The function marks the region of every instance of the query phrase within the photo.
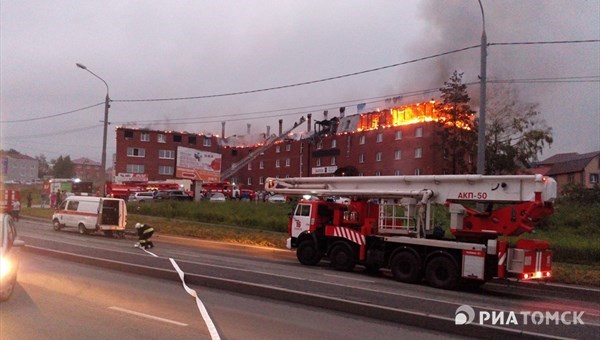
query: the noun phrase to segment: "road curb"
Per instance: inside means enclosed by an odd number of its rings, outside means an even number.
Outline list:
[[[395,323],[457,335],[480,338],[499,338],[518,337],[522,339],[547,339],[549,335],[487,325],[471,324],[458,326],[453,319],[427,313],[423,313],[347,300],[304,292],[294,291],[288,289],[233,280],[186,273],[185,277],[186,283],[243,294],[256,296],[331,310]],[[31,253],[47,256],[51,256],[65,260],[131,273],[179,282],[181,281],[176,271],[110,260],[26,245],[23,250]],[[167,258],[156,258],[156,260],[169,262]]]

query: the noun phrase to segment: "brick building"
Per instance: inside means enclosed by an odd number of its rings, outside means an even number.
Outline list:
[[[84,157],[72,160],[74,166],[75,176],[80,179],[84,181],[97,181],[101,182],[103,178],[102,176],[101,163],[92,160]]]
[[[303,131],[292,133],[263,152],[235,174],[230,180],[245,187],[262,191],[266,177],[331,176],[338,168],[352,166],[365,176],[442,174],[444,160],[434,146],[437,139],[436,130],[440,128],[435,118],[434,103],[428,102],[391,109],[348,116],[341,115],[328,120],[325,112],[322,120],[313,122],[310,114]],[[115,174],[126,173],[146,174],[149,180],[167,180],[175,177],[177,147],[183,147],[222,154],[222,170],[229,169],[233,163],[239,162],[266,139],[267,134],[222,138],[218,136],[185,132],[162,131],[124,127],[117,127],[117,149],[114,167]],[[282,121],[278,130],[282,131]]]

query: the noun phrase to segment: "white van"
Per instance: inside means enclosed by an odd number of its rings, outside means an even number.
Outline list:
[[[101,231],[108,236],[115,234],[121,238],[124,234],[126,223],[127,211],[125,201],[121,199],[83,196],[71,196],[66,198],[52,216],[54,230],[59,230],[65,227],[77,227],[80,234],[85,234],[96,231]]]

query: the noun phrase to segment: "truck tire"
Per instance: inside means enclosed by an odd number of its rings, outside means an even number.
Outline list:
[[[415,283],[421,279],[421,262],[419,258],[411,252],[407,251],[403,251],[393,256],[390,264],[390,268],[392,272],[394,277],[397,281],[409,283]]]
[[[333,246],[329,256],[332,265],[336,270],[343,271],[352,271],[355,266],[357,261],[357,257],[356,253],[351,246],[343,242]]]
[[[320,262],[323,255],[321,251],[318,248],[316,244],[312,239],[309,238],[304,240],[298,245],[296,253],[299,262],[305,265],[315,265]]]
[[[59,221],[58,219],[54,219],[53,222],[53,228],[55,231],[59,231],[62,227],[62,226]]]
[[[83,235],[87,234],[88,232],[83,223],[80,223],[78,226],[78,232]]]
[[[448,290],[455,289],[459,280],[458,268],[454,262],[449,258],[445,256],[438,256],[428,261],[426,268],[426,278],[429,284],[434,287]]]

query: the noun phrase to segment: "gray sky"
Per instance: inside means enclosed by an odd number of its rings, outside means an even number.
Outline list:
[[[260,89],[311,81],[390,65],[479,44],[482,30],[481,11],[477,0],[329,1],[305,0],[240,1],[118,0],[89,1],[1,0],[1,148],[14,149],[33,157],[43,154],[50,160],[61,155],[70,155],[72,159],[86,157],[99,161],[101,157],[103,105],[47,119],[37,119],[78,109],[103,102],[106,91],[104,83],[74,65],[81,62],[108,83],[112,100],[109,119],[108,158],[115,150],[115,126],[137,121],[139,127],[180,131],[221,133],[221,121],[227,121],[226,135],[246,133],[246,123],[252,123],[252,132],[276,131],[278,118],[283,118],[286,127],[308,112],[320,120],[324,109],[336,114],[339,106],[347,106],[346,114],[356,113],[356,104],[366,101],[368,108],[384,107],[384,102],[373,98],[401,95],[406,104],[438,97],[438,93],[410,96],[406,93],[441,87],[455,69],[464,72],[465,82],[477,82],[480,69],[480,48],[350,77],[278,90],[218,98],[153,102],[122,102],[118,100],[192,97]],[[594,77],[592,82],[519,83],[515,85],[522,101],[539,103],[543,118],[553,129],[555,142],[540,158],[563,152],[588,152],[600,149],[600,43],[490,46],[488,50],[488,79],[512,79]],[[600,39],[600,0],[547,1],[521,0],[496,1],[483,0],[488,43]],[[478,102],[479,85],[471,85],[474,102]],[[488,84],[488,93],[497,85]]]

